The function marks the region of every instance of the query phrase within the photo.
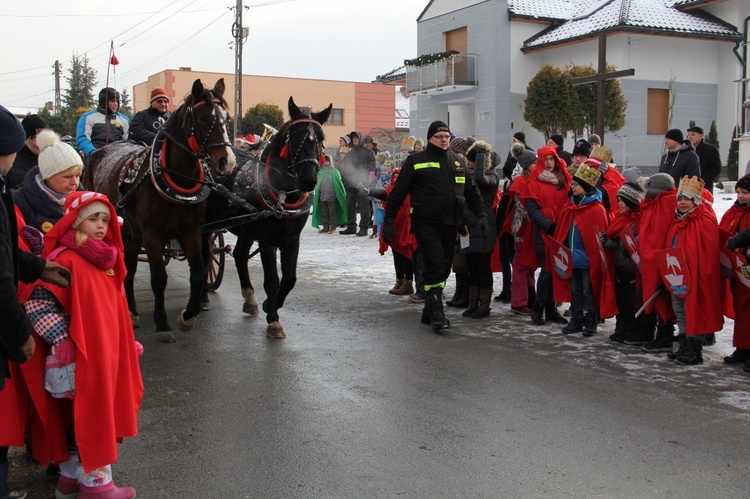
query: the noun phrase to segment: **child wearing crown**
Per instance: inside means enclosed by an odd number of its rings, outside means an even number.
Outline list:
[[[681,248],[686,269],[676,268],[667,259],[667,268],[669,272],[682,275],[685,286],[670,286],[671,301],[679,331],[679,347],[676,352],[667,354],[670,359],[684,365],[703,364],[702,349],[704,342],[703,336],[721,330],[723,325],[723,307],[724,287],[720,266],[720,252],[718,222],[714,211],[710,205],[704,204],[702,199],[704,182],[696,177],[683,176],[678,187],[676,205],[673,221],[666,234],[666,248]]]
[[[611,265],[606,262],[608,258],[601,246],[598,233],[608,227],[608,214],[601,203],[602,195],[596,185],[601,175],[591,157],[576,171],[571,184],[571,196],[561,211],[553,238],[571,250],[572,262],[572,274],[569,281],[555,271],[553,275],[553,287],[555,301],[571,302],[571,321],[561,330],[565,335],[582,332],[585,337],[596,335],[599,317],[611,317],[617,313],[610,272]]]

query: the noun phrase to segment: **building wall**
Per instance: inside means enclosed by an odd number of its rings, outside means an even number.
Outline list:
[[[344,121],[342,126],[324,125],[327,145],[336,142],[338,137],[356,129],[367,135],[373,127],[395,129],[395,86],[379,83],[361,83],[338,81],[243,75],[243,88],[242,103],[245,110],[259,103],[277,104],[283,111],[288,120],[288,101],[291,95],[299,107],[311,106],[314,112],[320,111],[332,103],[335,108],[344,109]],[[219,78],[224,78],[226,89],[224,97],[229,102],[230,114],[233,114],[235,78],[232,74],[183,70],[166,70],[151,76],[148,81],[134,86],[133,91],[133,100],[136,112],[148,106],[151,88],[163,87],[170,98],[170,109],[175,110],[190,92],[195,79],[200,79],[203,84],[212,89]]]

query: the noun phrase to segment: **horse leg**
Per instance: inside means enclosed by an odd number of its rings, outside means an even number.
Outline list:
[[[263,285],[267,297],[263,304],[263,310],[266,314],[266,319],[268,324],[266,332],[267,338],[280,339],[285,338],[285,334],[283,328],[278,319],[276,300],[279,289],[279,280],[276,255],[276,247],[270,246],[262,248],[260,253],[264,272],[264,281]]]
[[[210,241],[211,233],[201,234],[201,248],[204,265],[207,269],[212,256],[211,254]],[[208,292],[208,286],[204,286],[201,298],[200,306],[202,311],[206,311],[211,310],[211,306],[209,297]]]
[[[288,295],[295,286],[297,278],[296,273],[299,251],[299,238],[297,238],[281,247],[280,252],[281,271],[282,275],[277,296],[276,304],[278,309],[282,308],[285,300]]]
[[[177,318],[178,327],[182,332],[189,331],[195,324],[198,316],[201,310],[201,298],[205,292],[207,272],[201,248],[202,246],[201,241],[202,237],[199,230],[195,230],[191,232],[183,235],[179,239],[190,268],[190,294],[186,309],[182,310]]]
[[[135,299],[134,286],[134,280],[138,264],[138,258],[142,244],[141,237],[124,237],[124,262],[126,266],[127,274],[124,280],[124,287],[129,308],[132,326],[136,328],[140,327],[140,320]]]
[[[243,306],[243,312],[252,315],[259,315],[259,309],[254,290],[250,278],[248,267],[250,249],[251,249],[254,240],[245,235],[241,232],[237,237],[237,242],[232,254],[234,259],[241,286],[242,295],[244,299]]]
[[[153,316],[156,327],[156,334],[158,339],[164,342],[170,343],[175,341],[168,322],[165,309],[165,291],[167,283],[167,275],[163,256],[164,243],[161,237],[155,234],[144,233],[143,238],[144,247],[148,257],[151,280],[151,286],[154,297],[154,309]]]

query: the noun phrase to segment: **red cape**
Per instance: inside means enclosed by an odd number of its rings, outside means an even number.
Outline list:
[[[417,247],[416,237],[411,233],[410,202],[410,195],[407,195],[404,200],[397,214],[394,226],[397,235],[396,239],[388,243],[383,240],[382,235],[382,230],[379,239],[379,253],[384,255],[389,246],[396,252],[410,259]],[[390,183],[386,190],[386,194],[390,194],[392,190],[401,168],[399,167],[394,170],[391,176]],[[382,202],[385,208],[387,201]]]
[[[614,269],[613,260],[610,254],[605,253],[607,264],[606,268],[599,253],[599,232],[608,229],[608,214],[601,202],[593,202],[582,205],[575,205],[569,199],[559,215],[556,225],[554,239],[564,242],[569,235],[571,226],[575,225],[579,230],[590,265],[590,277],[595,300],[595,305],[598,309],[600,317],[605,318],[616,316],[618,312],[612,279]],[[552,272],[553,280],[553,292],[555,301],[564,302],[571,302],[570,281],[560,277],[556,272]]]
[[[619,206],[617,200],[617,194],[620,188],[626,181],[626,180],[618,170],[614,166],[609,166],[602,176],[602,183],[598,187],[603,190],[606,191],[610,205],[609,210],[609,214],[612,216],[619,212]]]
[[[720,266],[720,251],[718,225],[715,213],[711,207],[701,203],[694,211],[681,220],[674,219],[667,233],[668,247],[680,246],[683,251],[692,283],[689,291],[685,299],[686,329],[685,333],[690,336],[711,333],[721,330],[723,326],[724,284]]]
[[[641,220],[638,237],[639,250],[641,259],[641,278],[642,294],[644,303],[660,288],[661,278],[657,267],[655,253],[658,250],[667,248],[666,229],[673,223],[676,206],[676,198],[677,188],[661,193],[653,199],[645,198],[641,204]],[[655,308],[665,321],[674,317],[669,293],[663,291],[659,296],[646,310],[650,314]]]
[[[733,346],[737,348],[750,349],[750,317],[747,312],[750,308],[750,289],[738,282],[727,281],[724,310],[727,316],[735,319],[733,339]],[[720,228],[734,234],[744,230],[750,228],[750,206],[736,204],[726,211],[719,224]],[[737,310],[746,312],[736,314]]]

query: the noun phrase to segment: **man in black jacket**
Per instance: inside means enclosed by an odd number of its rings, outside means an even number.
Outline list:
[[[38,164],[39,149],[36,143],[36,137],[38,133],[48,128],[47,124],[42,118],[35,114],[24,117],[21,123],[26,135],[26,140],[24,146],[17,154],[12,167],[5,177],[6,185],[13,190],[22,187],[26,173]]]
[[[702,178],[705,183],[703,187],[713,194],[713,189],[714,181],[721,172],[722,165],[720,155],[718,150],[714,145],[706,143],[703,138],[704,134],[704,130],[698,126],[693,126],[687,129],[687,137],[695,149],[700,161],[700,170]]]
[[[695,176],[702,178],[700,160],[696,153],[694,148],[690,141],[684,139],[682,131],[678,129],[671,129],[666,132],[664,140],[666,151],[660,162],[659,173],[667,173],[674,179],[675,185],[679,184],[681,178],[686,175],[690,177]]]
[[[169,118],[171,114],[168,109],[169,103],[169,98],[166,94],[165,90],[161,88],[154,88],[151,93],[150,107],[135,114],[131,120],[129,132],[129,138],[135,141],[144,143],[151,146],[158,131]]]
[[[366,236],[371,222],[371,202],[364,190],[359,188],[359,183],[365,186],[369,185],[370,172],[375,172],[375,156],[371,150],[364,146],[363,137],[360,132],[354,131],[349,135],[351,142],[351,149],[344,158],[341,168],[341,175],[346,191],[346,197],[348,221],[346,229],[339,232],[339,234],[348,235]],[[359,230],[357,232],[357,211],[360,215]]]
[[[397,237],[394,224],[398,212],[406,196],[410,194],[412,229],[423,257],[424,286],[427,296],[422,314],[422,323],[430,324],[436,332],[449,327],[450,323],[444,314],[442,293],[446,278],[450,275],[452,258],[456,241],[457,225],[462,218],[465,203],[477,217],[482,234],[487,233],[487,220],[481,196],[461,157],[449,150],[450,138],[450,129],[443,121],[435,121],[429,127],[427,137],[428,143],[425,150],[412,153],[405,161],[387,201],[385,218],[382,235],[385,241],[389,242]]]

